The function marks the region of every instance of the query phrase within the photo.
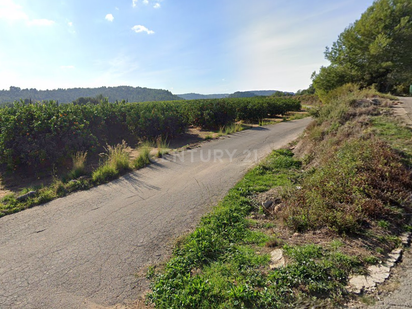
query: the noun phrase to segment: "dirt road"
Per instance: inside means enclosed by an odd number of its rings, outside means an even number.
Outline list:
[[[310,118],[245,131],[217,140],[205,143],[200,147],[169,156],[147,168],[129,174],[113,182],[84,192],[80,192],[22,212],[0,218],[0,308],[98,308],[102,308],[132,300],[147,287],[147,281],[141,276],[136,276],[140,268],[163,260],[170,250],[173,239],[192,229],[203,215],[239,180],[249,168],[268,154],[272,149],[280,147],[295,139],[309,123]]]

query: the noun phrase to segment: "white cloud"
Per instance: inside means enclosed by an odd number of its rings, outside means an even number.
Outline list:
[[[44,19],[35,19],[27,21],[27,24],[30,26],[51,26],[55,24],[56,23],[52,20]]]
[[[64,66],[60,66],[61,69],[72,69],[76,68],[72,65],[68,65]]]
[[[68,22],[68,26],[72,27],[73,25],[73,23],[72,22]]]
[[[1,0],[0,3],[0,19],[15,20],[27,20],[28,18],[27,14],[23,11],[22,6],[16,4],[11,0]]]
[[[140,33],[145,32],[150,35],[150,34],[154,34],[155,32],[151,30],[150,30],[144,26],[140,25],[136,25],[131,29],[137,33]]]
[[[0,0],[0,19],[5,19],[11,21],[26,21],[27,26],[52,26],[56,22],[48,19],[30,19],[28,15],[23,11],[23,7],[14,3],[13,0]]]
[[[138,6],[137,5],[138,0],[133,0],[132,2],[132,6],[134,7]]]
[[[149,4],[149,1],[147,0],[143,0],[143,2],[145,5]]]
[[[107,14],[105,17],[105,19],[109,21],[110,22],[112,22],[114,20],[114,16],[111,14]]]
[[[155,9],[157,9],[161,7],[160,3],[156,3],[154,6]]]

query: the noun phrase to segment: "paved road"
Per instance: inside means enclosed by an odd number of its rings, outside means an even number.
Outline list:
[[[241,132],[228,137],[203,144],[200,148],[191,149],[176,155],[171,155],[147,168],[129,174],[111,183],[94,188],[86,192],[80,192],[22,212],[0,218],[0,308],[94,308],[98,305],[105,307],[135,299],[141,290],[147,288],[146,280],[135,275],[140,267],[163,260],[169,251],[174,238],[192,229],[201,217],[243,176],[247,169],[267,155],[272,149],[280,147],[296,138],[309,123],[310,118]]]

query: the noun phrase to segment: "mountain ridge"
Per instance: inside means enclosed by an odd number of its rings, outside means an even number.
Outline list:
[[[274,94],[275,93],[279,92],[287,94],[294,94],[291,92],[282,91],[276,90],[253,90],[249,91],[237,91],[233,93],[210,94],[189,93],[179,94],[175,94],[178,96],[182,98],[187,100],[200,99],[214,99],[232,97],[238,97],[265,96],[269,96]]]
[[[95,97],[101,95],[108,98],[109,102],[121,101],[124,100],[130,102],[163,101],[180,100],[180,98],[167,90],[140,87],[124,86],[109,87],[85,88],[70,88],[64,89],[62,88],[50,90],[38,90],[34,88],[28,89],[22,89],[18,87],[11,86],[9,90],[0,90],[0,103],[8,103],[21,100],[32,101],[47,101],[52,100],[57,101],[60,103],[70,103],[81,97]]]

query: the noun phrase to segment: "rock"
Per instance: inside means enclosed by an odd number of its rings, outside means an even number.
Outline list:
[[[293,234],[293,237],[298,237],[301,235],[297,232]]]
[[[378,284],[382,284],[389,278],[391,269],[400,259],[402,255],[402,249],[395,249],[388,255],[388,259],[382,264],[369,266],[368,269],[369,276],[360,275],[352,277],[349,281],[349,289],[353,292],[357,294],[367,291],[373,291]]]
[[[401,241],[403,246],[406,247],[410,245],[411,237],[411,233],[407,232],[401,235]]]
[[[271,207],[273,203],[273,201],[269,200],[264,202],[263,201],[262,206],[267,209]]]
[[[373,105],[381,105],[381,103],[379,99],[372,99],[371,102]]]
[[[401,249],[395,249],[388,255],[388,259],[387,259],[386,263],[389,267],[393,267],[395,264],[399,262],[402,256],[403,250]]]
[[[31,191],[27,193],[16,198],[18,202],[19,201],[21,202],[23,201],[28,200],[26,199],[31,198],[35,196],[37,192],[35,191]]]
[[[353,293],[360,294],[364,292],[366,286],[375,286],[375,283],[369,280],[368,281],[368,276],[355,276],[349,280],[350,289]]]
[[[384,282],[390,275],[390,269],[392,268],[384,265],[373,265],[367,268],[370,274],[368,277],[370,278],[370,281],[372,281],[376,283],[376,284],[380,284]]]
[[[274,212],[276,213],[280,212],[282,210],[283,206],[284,205],[280,204],[276,206],[275,205]]]
[[[283,250],[281,249],[276,249],[271,252],[270,268],[273,269],[284,267],[286,263],[285,264],[285,260],[283,256]]]

